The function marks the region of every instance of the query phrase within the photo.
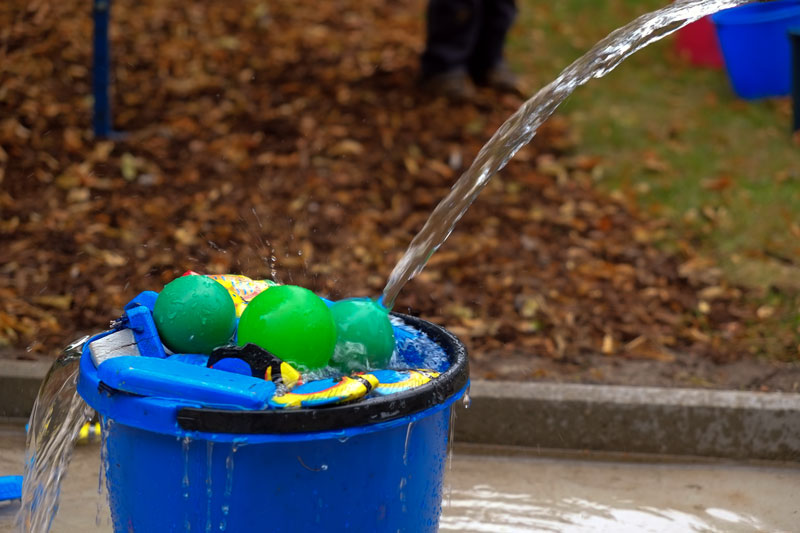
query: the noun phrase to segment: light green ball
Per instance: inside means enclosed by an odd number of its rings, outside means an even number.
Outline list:
[[[332,315],[324,301],[308,289],[291,285],[283,285],[269,288],[255,297],[246,307],[240,319],[237,337],[238,344],[255,343],[284,361],[301,370],[314,370],[326,366],[331,358],[336,340],[336,330]]]

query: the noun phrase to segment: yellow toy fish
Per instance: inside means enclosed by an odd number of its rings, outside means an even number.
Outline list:
[[[248,277],[241,275],[221,274],[219,275],[208,275],[207,277],[213,279],[224,286],[230,294],[234,302],[237,317],[240,317],[247,305],[254,297],[270,287],[278,284],[270,280],[254,280]]]

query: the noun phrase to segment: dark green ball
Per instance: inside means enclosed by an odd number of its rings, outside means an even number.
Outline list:
[[[172,351],[178,353],[187,353],[210,354],[214,348],[228,343],[231,339],[236,326],[236,316],[234,303],[228,291],[219,283],[207,277],[198,275],[191,275],[178,278],[166,285],[159,295],[154,306],[153,316],[162,342]]]
[[[393,328],[389,319],[388,310],[376,302],[368,299],[350,299],[337,302],[331,308],[337,331],[337,340],[332,361],[333,365],[345,372],[387,368],[395,347]]]

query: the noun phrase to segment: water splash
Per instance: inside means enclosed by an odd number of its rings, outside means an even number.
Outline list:
[[[438,204],[391,273],[381,300],[391,310],[402,287],[421,272],[428,260],[450,235],[456,224],[493,175],[502,169],[518,150],[531,141],[540,126],[575,89],[592,79],[603,77],[633,53],[681,28],[687,24],[720,10],[748,3],[753,0],[678,0],[664,8],[644,15],[611,33],[569,66],[554,80],[522,105],[497,131],[481,150],[472,164],[453,186],[449,194]]]
[[[76,439],[82,425],[89,418],[91,410],[77,393],[78,366],[83,346],[89,337],[85,337],[66,347],[51,367],[41,386],[29,420],[22,498],[17,517],[18,526],[22,532],[46,533],[50,528],[57,512],[61,485],[73,453]]]

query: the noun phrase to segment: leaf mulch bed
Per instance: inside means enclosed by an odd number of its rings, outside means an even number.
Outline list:
[[[50,357],[77,334],[102,329],[138,291],[159,288],[188,269],[209,273],[234,272],[303,285],[329,297],[378,296],[394,264],[433,208],[494,130],[522,102],[485,91],[474,104],[457,105],[429,97],[416,86],[416,68],[424,31],[422,1],[242,2],[119,1],[113,4],[112,33],[115,127],[122,132],[116,140],[95,140],[90,130],[91,20],[87,2],[11,0],[0,5],[0,99],[0,343],[6,356],[26,358]],[[489,185],[423,273],[406,287],[395,307],[447,326],[469,345],[474,377],[792,389],[800,378],[791,363],[761,363],[750,354],[759,347],[750,327],[768,314],[748,304],[743,290],[727,285],[716,269],[683,241],[663,252],[664,224],[637,213],[628,198],[601,195],[593,186],[603,162],[581,155],[567,125],[557,117]],[[797,352],[792,332],[776,342],[787,354]]]

